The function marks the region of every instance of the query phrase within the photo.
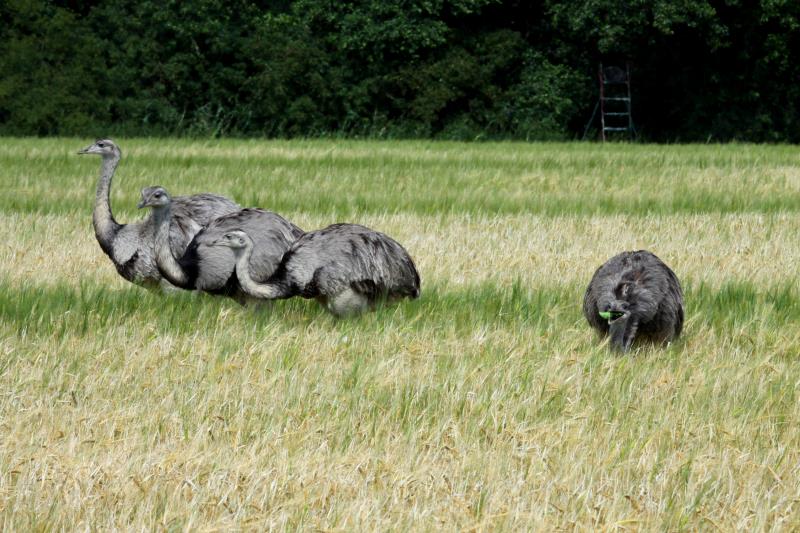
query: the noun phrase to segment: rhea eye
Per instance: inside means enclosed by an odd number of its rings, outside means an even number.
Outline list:
[[[163,195],[159,192],[156,192],[154,195],[155,198],[159,198]]]
[[[98,147],[104,148],[106,146],[105,143],[100,142],[96,144],[98,145]]]

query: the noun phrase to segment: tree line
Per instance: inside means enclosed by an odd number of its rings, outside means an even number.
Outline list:
[[[167,135],[288,137],[333,135],[394,138],[503,139],[554,140],[580,138],[598,97],[597,65],[632,65],[633,118],[641,138],[650,141],[800,141],[800,3],[795,0],[267,0],[105,0],[1,0],[0,5],[0,135]]]

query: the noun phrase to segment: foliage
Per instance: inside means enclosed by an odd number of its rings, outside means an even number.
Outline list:
[[[102,130],[133,134],[296,136],[340,135],[386,137],[562,139],[580,135],[596,100],[597,63],[633,65],[634,119],[644,138],[652,140],[709,140],[800,141],[798,30],[800,23],[800,4],[787,0],[753,2],[705,0],[659,1],[598,0],[523,2],[516,0],[355,0],[340,2],[302,0],[271,2],[206,0],[152,1],[8,0],[0,5],[0,134],[99,134]]]

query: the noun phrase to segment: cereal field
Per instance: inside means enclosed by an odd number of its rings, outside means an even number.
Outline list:
[[[111,190],[114,214],[123,223],[147,215],[135,209],[141,187],[158,184],[179,195],[208,191],[277,211],[307,230],[346,220],[363,224],[393,236],[411,252],[422,277],[422,296],[354,319],[336,320],[311,300],[293,299],[254,309],[207,295],[150,292],[122,280],[95,240],[90,220],[100,160],[75,154],[90,139],[0,139],[0,517],[3,530],[434,530],[787,530],[800,528],[800,152],[790,146],[472,143],[340,141],[212,141],[116,139],[124,153]],[[666,349],[643,346],[624,356],[615,354],[589,328],[581,313],[582,294],[595,268],[620,250],[651,249],[672,267],[683,283],[687,315],[683,338]]]

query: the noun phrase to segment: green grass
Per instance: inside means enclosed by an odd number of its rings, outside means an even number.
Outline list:
[[[151,293],[122,281],[94,241],[90,215],[99,161],[74,154],[88,139],[3,139],[0,150],[0,230],[6,238],[0,253],[0,520],[4,530],[89,529],[241,530],[284,529],[361,530],[519,530],[523,529],[788,530],[800,528],[800,397],[800,294],[796,279],[800,255],[800,154],[795,147],[746,145],[676,146],[565,144],[314,141],[212,141],[117,139],[125,155],[114,184],[113,206],[122,222],[142,215],[134,209],[140,187],[158,183],[177,193],[215,191],[280,211],[307,229],[346,219],[392,234],[411,251],[423,278],[423,296],[349,320],[335,320],[312,301],[295,299],[253,309],[207,295]],[[674,268],[683,283],[686,300],[685,335],[668,347],[643,346],[624,356],[611,353],[581,317],[581,298],[594,269],[616,251],[648,247]]]
[[[265,205],[279,211],[303,210],[347,218],[362,213],[408,212],[423,215],[450,213],[515,214],[519,213],[600,215],[620,213],[644,214],[765,212],[800,211],[800,177],[797,172],[800,156],[793,147],[736,145],[689,146],[616,145],[612,153],[593,145],[493,143],[470,145],[424,142],[362,143],[347,141],[319,141],[262,143],[226,141],[187,144],[176,141],[131,140],[123,147],[127,156],[119,168],[115,192],[116,206],[127,214],[133,212],[140,188],[158,183],[179,194],[210,188],[232,196],[247,205]],[[69,214],[89,210],[93,199],[89,158],[73,153],[90,141],[76,140],[69,144],[59,140],[8,140],[0,150],[0,164],[7,169],[6,179],[13,192],[0,198],[0,210]],[[52,194],[54,185],[60,194],[43,203],[42,199]],[[39,163],[34,169],[25,163],[33,156]]]
[[[157,332],[185,335],[196,331],[196,321],[217,330],[222,310],[236,313],[257,330],[285,325],[287,319],[292,326],[320,321],[337,328],[353,327],[363,334],[377,334],[388,325],[414,330],[439,330],[442,326],[441,322],[428,323],[425,318],[435,316],[447,316],[447,326],[454,334],[466,335],[478,328],[492,328],[533,331],[544,336],[558,323],[580,328],[584,319],[579,303],[585,287],[556,285],[537,287],[524,287],[518,282],[506,287],[491,283],[457,288],[428,286],[420,299],[379,307],[372,315],[358,320],[341,322],[328,316],[315,302],[298,299],[280,301],[262,308],[237,308],[233,300],[184,292],[177,293],[165,299],[161,293],[142,291],[133,287],[109,291],[108,287],[85,280],[79,287],[64,283],[48,286],[16,286],[7,282],[0,285],[0,319],[27,334],[52,339],[74,334],[87,335],[123,322],[149,323]],[[777,285],[764,290],[745,281],[727,283],[719,288],[704,285],[690,286],[685,291],[687,317],[695,324],[730,333],[745,324],[760,323],[759,328],[777,330],[790,327],[800,319],[800,295],[793,284]],[[194,320],[186,321],[187,314]]]

